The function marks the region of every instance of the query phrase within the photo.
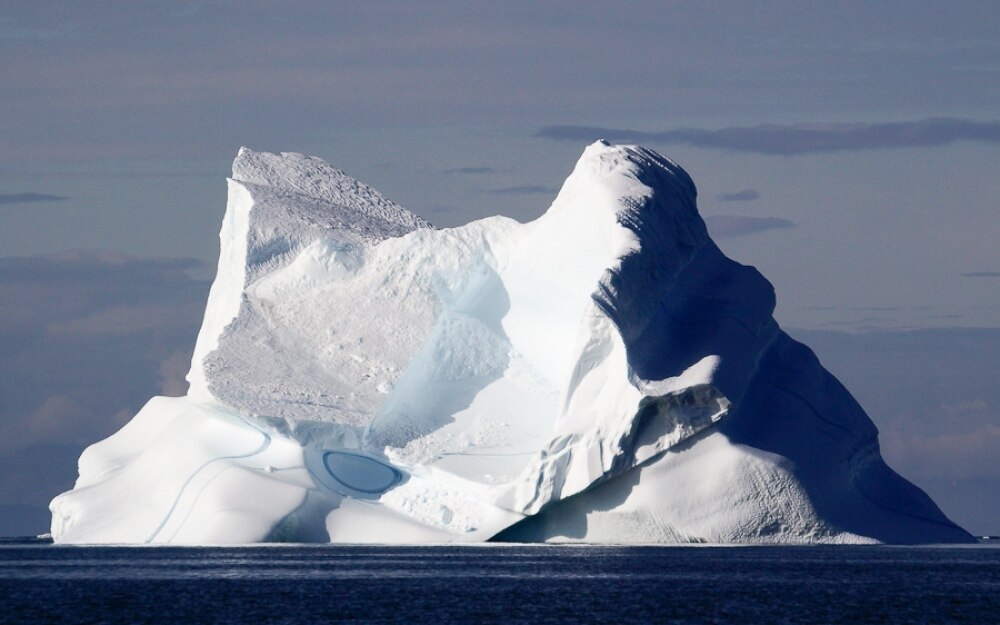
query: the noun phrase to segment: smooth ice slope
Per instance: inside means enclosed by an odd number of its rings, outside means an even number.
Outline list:
[[[874,426],[845,389],[822,368],[812,353],[782,332],[773,319],[774,289],[757,271],[728,260],[712,242],[695,207],[695,185],[681,168],[648,149],[599,143],[589,146],[545,216],[525,225],[499,216],[441,231],[317,158],[241,150],[234,163],[218,267],[189,375],[190,393],[182,399],[154,398],[122,431],[84,451],[77,487],[53,500],[53,537],[60,542],[230,543],[263,541],[432,542],[501,540],[617,542],[946,542],[971,540],[921,492],[882,463]]]

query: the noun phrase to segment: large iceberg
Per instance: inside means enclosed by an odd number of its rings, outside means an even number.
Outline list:
[[[52,501],[52,538],[60,543],[247,543],[271,541],[378,543],[432,543],[498,540],[634,543],[865,542],[964,542],[972,537],[949,520],[923,492],[892,471],[880,457],[876,428],[848,392],[820,364],[812,352],[786,335],[773,320],[774,289],[755,269],[728,260],[710,238],[695,206],[695,184],[680,167],[649,149],[598,142],[588,147],[546,214],[527,225],[499,216],[440,230],[317,158],[241,150],[233,166],[218,269],[194,352],[186,398],[155,397],[119,432],[84,451],[75,488]]]

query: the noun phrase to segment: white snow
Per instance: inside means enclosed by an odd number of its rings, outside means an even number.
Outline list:
[[[499,216],[441,231],[317,158],[241,150],[234,163],[217,273],[194,352],[187,398],[154,398],[122,431],[84,451],[76,487],[52,501],[54,541],[70,543],[240,543],[264,541],[425,542],[504,540],[565,540],[599,542],[944,542],[969,540],[924,494],[881,463],[874,427],[854,401],[806,349],[781,332],[773,320],[774,290],[756,271],[726,259],[709,237],[695,206],[695,185],[680,167],[646,148],[597,143],[588,147],[545,216],[525,225]]]

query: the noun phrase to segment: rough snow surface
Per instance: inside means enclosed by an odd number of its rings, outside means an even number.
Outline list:
[[[77,487],[53,500],[53,537],[60,542],[242,543],[263,541],[432,542],[503,540],[621,542],[945,542],[969,540],[921,491],[895,474],[880,459],[875,428],[857,404],[806,348],[785,335],[773,321],[774,290],[758,272],[727,259],[710,239],[695,206],[696,188],[684,170],[651,150],[598,142],[588,147],[547,213],[526,225],[499,216],[440,231],[363,184],[313,157],[241,150],[234,163],[217,272],[194,353],[187,398],[154,398],[122,431],[84,451]]]

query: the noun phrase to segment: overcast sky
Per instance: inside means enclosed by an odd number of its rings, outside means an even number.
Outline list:
[[[732,258],[758,267],[777,286],[779,322],[809,344],[858,397],[880,427],[888,462],[929,491],[953,518],[975,532],[1000,532],[1000,364],[1000,5],[995,2],[796,2],[443,3],[228,3],[0,3],[0,393],[0,534],[44,530],[46,500],[71,483],[78,449],[115,429],[153,393],[184,393],[183,377],[215,261],[229,165],[239,147],[317,154],[433,222],[446,227],[500,212],[526,221],[545,211],[585,145],[598,138],[649,145],[686,167],[698,185],[700,209],[721,246]]]

